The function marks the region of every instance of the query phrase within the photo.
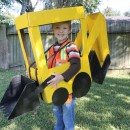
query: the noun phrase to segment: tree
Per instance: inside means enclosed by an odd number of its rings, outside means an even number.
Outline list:
[[[83,4],[85,8],[86,13],[91,13],[95,12],[98,8],[98,5],[102,2],[99,0],[84,0],[83,3]]]
[[[106,9],[104,9],[103,14],[106,16],[120,16],[120,11],[115,11],[111,8],[110,7],[106,7]]]
[[[126,16],[130,17],[130,9],[128,12],[127,10],[124,14],[124,16]]]
[[[72,1],[68,0],[45,0],[45,9],[50,9],[61,8],[66,7],[75,6],[82,3],[84,1],[82,0],[70,0]]]
[[[11,5],[11,1],[9,0],[0,0],[0,10],[2,10],[2,8],[5,8],[3,7],[7,6]]]
[[[5,14],[3,10],[6,8],[9,8],[11,6],[11,2],[14,0],[0,0],[0,24],[12,25],[14,20],[14,16],[7,12]]]
[[[7,5],[5,6],[10,5],[15,1],[21,5],[22,6],[21,10],[20,15],[26,12],[32,12],[34,11],[36,7],[39,2],[44,3],[45,7],[42,9],[53,9],[57,8],[70,7],[74,6],[83,5],[85,8],[86,13],[91,13],[95,11],[100,3],[100,0],[70,0],[72,1],[68,0],[36,0],[36,2],[33,7],[32,1],[34,0],[1,0],[0,3],[2,5]]]
[[[32,1],[30,0],[0,0],[0,10],[5,7],[9,8],[8,7],[12,5],[10,4],[14,4],[12,3],[16,2],[18,3],[21,4],[22,8],[21,9],[20,15],[26,12],[33,12],[39,1],[45,1],[43,0],[37,0],[35,4],[34,5],[33,7],[32,5]]]
[[[0,0],[0,6],[7,5],[11,4],[11,1],[9,0]]]
[[[14,23],[14,16],[9,13],[4,13],[0,11],[0,24],[6,24],[7,26],[15,24]]]
[[[68,0],[45,0],[45,9],[52,9],[57,8],[70,7],[74,6],[83,5],[85,8],[86,13],[93,13],[97,8],[101,1],[99,0],[70,0],[72,1]]]
[[[24,14],[26,12],[33,12],[35,8],[40,0],[37,0],[34,6],[32,6],[32,1],[30,0],[14,0],[17,2],[20,4],[21,4],[22,8],[21,9],[20,15]]]

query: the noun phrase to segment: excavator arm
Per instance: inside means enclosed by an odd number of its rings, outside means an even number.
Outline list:
[[[89,58],[90,67],[92,78],[93,81],[97,83],[102,84],[106,75],[108,68],[110,64],[110,53],[108,44],[107,31],[106,25],[106,21],[103,15],[99,12],[100,13],[97,13],[86,15],[86,19],[85,17],[86,23],[86,35],[87,39],[85,44],[87,44],[85,49],[83,46],[82,54],[87,54],[87,55]],[[82,35],[81,30],[78,34],[77,38],[75,39],[75,43],[78,47],[80,50],[82,46]]]

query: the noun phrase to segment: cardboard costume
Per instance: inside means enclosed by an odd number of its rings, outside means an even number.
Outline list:
[[[1,108],[5,108],[7,113],[6,117],[9,119],[15,118],[15,117],[27,112],[33,110],[39,106],[39,93],[42,99],[47,103],[51,103],[52,102],[57,105],[63,105],[67,99],[69,93],[73,93],[75,97],[79,98],[86,95],[90,88],[92,80],[102,85],[104,80],[107,70],[110,64],[110,54],[108,44],[106,26],[106,22],[104,16],[100,13],[85,15],[83,6],[79,6],[75,7],[66,8],[51,10],[47,10],[35,12],[30,12],[22,15],[18,17],[15,21],[19,39],[23,54],[26,67],[27,71],[29,68],[29,78],[25,77],[26,76],[19,75],[13,78],[9,86],[2,99],[0,104]],[[80,56],[81,64],[81,68],[79,72],[70,80],[68,82],[62,81],[58,84],[58,88],[53,88],[49,87],[47,83],[52,77],[53,79],[52,73],[61,73],[66,70],[69,66],[69,62],[66,63],[60,66],[48,69],[44,52],[44,48],[41,35],[39,26],[59,22],[71,20],[77,20],[77,18],[80,22],[81,28],[74,42],[81,51],[81,58]],[[30,59],[27,47],[26,39],[25,38],[24,29],[28,30],[30,40],[35,62],[35,67]]]

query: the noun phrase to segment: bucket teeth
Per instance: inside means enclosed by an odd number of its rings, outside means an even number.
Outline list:
[[[4,108],[4,106],[0,106],[0,110]]]
[[[2,111],[6,110],[5,106],[2,106],[0,109]]]
[[[8,112],[7,111],[5,108],[3,111],[4,115]]]
[[[5,117],[9,117],[10,114],[8,112],[5,106],[3,105],[4,106],[0,106],[0,109],[3,113]]]
[[[8,113],[4,113],[5,118],[6,117],[9,117],[10,114]]]
[[[8,117],[9,115],[9,111],[8,113],[7,109],[4,109],[3,113],[5,117]]]

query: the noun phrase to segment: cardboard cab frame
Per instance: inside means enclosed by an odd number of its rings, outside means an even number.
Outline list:
[[[110,59],[106,27],[106,22],[104,16],[100,13],[101,12],[87,15],[84,14],[84,9],[82,5],[77,7],[73,7],[51,10],[47,10],[35,12],[30,12],[22,15],[18,17],[15,21],[19,39],[26,67],[26,70],[29,70],[29,78],[22,76],[17,76],[13,78],[1,102],[0,106],[5,109],[8,119],[11,119],[33,109],[37,108],[39,105],[38,97],[40,93],[42,99],[47,103],[51,103],[52,102],[56,105],[61,105],[65,103],[67,99],[69,94],[72,93],[75,97],[79,98],[86,95],[90,88],[92,80],[100,84],[102,84],[106,75],[108,68],[110,64]],[[47,81],[54,77],[51,75],[54,73],[62,73],[67,70],[70,64],[69,62],[53,68],[48,69],[44,52],[44,48],[39,26],[49,24],[65,21],[69,20],[79,20],[81,28],[74,42],[77,45],[78,49],[82,49],[81,56],[80,61],[81,59],[81,68],[79,72],[68,82],[62,81],[58,84],[58,88],[52,88],[48,86]],[[31,61],[28,53],[27,44],[25,38],[24,29],[28,29],[31,45],[35,61],[35,67],[31,65]],[[18,79],[21,84],[23,84],[24,81],[24,85],[19,85],[21,89],[19,93],[17,91],[18,87],[17,82]],[[15,104],[11,108],[9,104]],[[11,85],[13,80],[15,85]],[[35,98],[34,103],[32,98]]]

